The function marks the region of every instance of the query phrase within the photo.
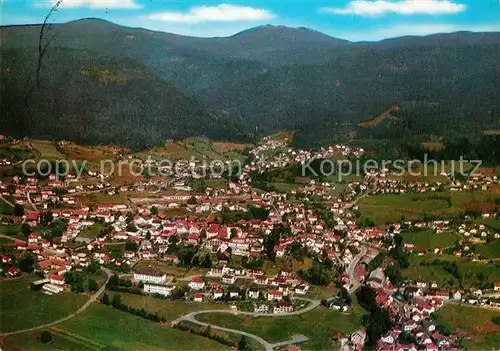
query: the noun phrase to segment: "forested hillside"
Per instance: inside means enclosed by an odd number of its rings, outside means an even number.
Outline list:
[[[432,136],[451,139],[467,136],[476,142],[481,139],[485,131],[498,130],[499,33],[460,33],[391,39],[376,43],[350,43],[304,28],[295,29],[279,26],[264,26],[245,31],[231,37],[203,39],[122,27],[105,21],[90,19],[51,26],[48,36],[57,33],[42,62],[39,89],[35,82],[40,26],[1,27],[1,114],[0,128],[9,134],[68,139],[90,143],[115,143],[144,147],[159,143],[165,138],[181,138],[192,135],[224,140],[246,140],[283,129],[296,131],[295,142],[303,146],[316,146],[339,140],[349,140],[366,144],[381,141],[420,143]],[[391,112],[395,117],[371,127],[360,127],[360,122],[369,120],[396,105],[400,108]]]

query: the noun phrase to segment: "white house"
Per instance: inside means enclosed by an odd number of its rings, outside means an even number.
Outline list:
[[[164,296],[168,296],[171,294],[175,287],[152,283],[144,283],[144,292],[152,294],[159,294]]]
[[[201,290],[205,287],[205,283],[202,277],[194,277],[190,280],[192,281],[188,284],[191,289],[196,290]]]
[[[133,275],[133,280],[136,282],[142,281],[144,283],[162,284],[166,279],[166,274],[163,272],[150,269],[145,269],[143,270],[139,270],[134,272]]]
[[[259,297],[259,291],[257,290],[249,290],[248,293],[248,297],[254,299],[258,299]]]

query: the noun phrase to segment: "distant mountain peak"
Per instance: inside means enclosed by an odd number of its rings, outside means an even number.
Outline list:
[[[264,39],[271,39],[271,37],[299,41],[324,41],[335,42],[335,41],[347,43],[348,41],[332,37],[328,35],[303,26],[297,27],[290,27],[283,25],[275,25],[267,24],[248,29],[240,32],[231,37],[234,38],[248,40],[253,40],[261,38]]]

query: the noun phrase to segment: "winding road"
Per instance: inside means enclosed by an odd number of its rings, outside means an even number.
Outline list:
[[[346,271],[349,277],[351,284],[350,289],[349,287],[349,292],[352,293],[357,290],[357,289],[361,284],[361,282],[355,280],[354,273],[356,267],[361,259],[361,258],[365,256],[368,250],[365,246],[361,246],[361,251],[354,258],[351,262]]]
[[[288,345],[306,341],[309,339],[302,335],[295,336],[293,339],[273,344],[256,335],[242,331],[223,327],[198,321],[194,318],[198,315],[210,313],[222,313],[240,315],[246,315],[254,317],[281,317],[299,315],[310,311],[316,308],[320,305],[320,300],[312,300],[300,298],[296,300],[302,300],[310,302],[310,305],[303,309],[287,313],[282,314],[260,313],[240,311],[236,312],[229,310],[208,310],[193,312],[185,315],[175,320],[173,323],[177,323],[182,321],[186,321],[203,326],[211,325],[211,328],[223,331],[246,336],[258,342],[268,351],[274,348]]]
[[[35,204],[33,203],[29,192],[27,192],[27,198],[30,204],[35,212],[39,212],[39,211]]]
[[[107,280],[99,290],[91,296],[87,302],[75,312],[67,316],[47,324],[41,325],[36,327],[28,328],[11,332],[4,333],[0,333],[2,337],[34,331],[41,329],[46,328],[53,326],[70,319],[78,315],[83,312],[95,302],[97,301],[100,296],[105,290],[108,282],[112,275],[111,271],[105,268],[102,270],[104,270],[107,275]]]

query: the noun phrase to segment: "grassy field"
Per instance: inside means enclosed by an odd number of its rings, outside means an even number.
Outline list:
[[[153,268],[161,271],[169,275],[176,277],[182,277],[186,275],[189,270],[188,268],[184,268],[176,267],[169,265],[156,261],[141,260],[134,268],[134,270],[137,270]]]
[[[444,210],[448,208],[449,204],[447,200],[443,198],[433,198],[432,195],[412,194],[404,194],[402,195],[382,195],[366,197],[359,201],[359,209],[363,215],[372,219],[377,226],[382,226],[387,223],[399,221],[403,215],[408,219],[417,219],[422,217],[426,213],[432,213]]]
[[[43,330],[13,335],[5,337],[0,343],[2,349],[7,351],[30,350],[36,351],[41,350],[45,351],[58,350],[96,351],[102,349],[102,345],[94,343],[90,340],[82,340],[82,338],[67,333],[56,328],[49,328],[52,336],[52,342],[45,344],[40,341],[40,335]]]
[[[441,265],[421,265],[422,260],[429,262],[437,259],[454,262],[458,265],[458,269],[463,281],[464,288],[470,288],[478,282],[478,273],[484,275],[488,281],[500,281],[500,265],[475,262],[462,257],[446,255],[431,254],[427,254],[423,256],[410,256],[410,266],[402,271],[403,276],[414,280],[421,277],[429,281],[436,281],[440,287],[447,288],[459,288],[459,281],[448,272]]]
[[[493,230],[500,231],[500,219],[496,218],[485,218],[477,221],[477,223],[482,224],[483,224],[487,227]]]
[[[14,211],[14,208],[0,199],[0,213],[10,215],[12,215]]]
[[[206,179],[208,180],[204,180],[205,186],[208,187],[219,189],[226,189],[228,188],[228,184],[226,180],[220,179]]]
[[[94,342],[114,348],[126,350],[159,350],[163,349],[176,350],[220,350],[228,348],[213,341],[194,335],[154,323],[137,316],[124,312],[119,311],[108,306],[95,304],[83,313],[69,320],[57,325],[57,328],[84,338],[90,339]]]
[[[273,183],[268,183],[268,186],[272,186],[273,187],[278,191],[285,191],[285,192],[296,189],[301,187],[301,185],[293,183],[271,182]]]
[[[417,247],[426,249],[441,248],[445,248],[454,245],[456,241],[463,239],[460,235],[454,232],[448,231],[436,233],[432,230],[427,230],[425,231],[420,231],[409,233],[404,233],[403,236],[406,243],[413,244]]]
[[[392,115],[391,112],[394,111],[398,111],[400,107],[396,105],[391,107],[390,108],[379,115],[372,118],[368,120],[358,123],[358,127],[369,128],[375,127],[385,121],[395,122],[401,120],[397,117]]]
[[[455,305],[445,305],[439,312],[436,322],[445,326],[451,331],[460,335],[463,335],[470,339],[466,343],[467,348],[471,350],[489,350],[496,349],[500,343],[500,327],[490,320],[495,317],[500,317],[500,311],[489,310]]]
[[[39,278],[25,276],[18,280],[0,282],[0,320],[4,323],[0,323],[0,331],[4,332],[13,331],[36,326],[51,322],[68,315],[75,311],[83,305],[89,296],[82,294],[75,294],[68,292],[64,292],[57,295],[50,296],[46,295],[39,291],[32,291],[29,286],[30,282]]]
[[[480,254],[481,258],[488,259],[496,259],[500,258],[500,240],[497,240],[492,242],[475,246],[475,253]]]
[[[0,224],[0,234],[13,235],[20,233],[20,225],[18,224],[14,224],[10,225]]]
[[[275,317],[251,317],[238,315],[216,314],[218,313],[197,315],[199,321],[249,332],[260,336],[269,342],[278,342],[288,340],[295,334],[303,334],[311,340],[299,345],[302,349],[315,350],[330,350],[335,348],[330,339],[338,332],[343,333],[349,333],[358,329],[361,327],[361,318],[363,311],[359,306],[355,306],[353,311],[349,314],[345,314],[320,307],[312,311],[297,316]]]
[[[147,260],[143,260],[138,262],[134,269],[135,270],[146,269],[153,268],[164,272],[168,275],[175,277],[195,276],[199,275],[203,275],[209,270],[202,268],[189,268],[177,267],[164,263],[156,261]]]
[[[100,233],[101,229],[101,225],[98,223],[86,228],[80,232],[78,236],[85,238],[93,238],[97,237]]]
[[[218,142],[216,143],[204,138],[188,138],[184,140],[172,140],[168,141],[161,147],[157,147],[137,155],[140,157],[146,157],[149,155],[153,158],[167,158],[171,160],[176,160],[183,159],[188,160],[193,157],[199,160],[207,159],[208,160],[225,160],[234,159],[243,160],[244,158],[241,151],[245,148],[251,145],[247,144],[225,143]]]
[[[30,142],[34,149],[35,149],[39,152],[42,159],[45,159],[53,161],[57,160],[61,160],[66,158],[65,155],[59,152],[56,147],[52,141],[44,140],[32,140],[28,141]]]
[[[441,216],[455,216],[459,213],[469,210],[491,211],[494,206],[494,199],[499,196],[496,190],[491,192],[481,191],[474,192],[436,193],[405,194],[397,195],[380,195],[365,197],[359,201],[359,209],[364,216],[371,218],[375,222],[377,226],[382,226],[400,220],[403,215],[407,219],[421,219],[425,214]]]
[[[216,330],[212,328],[212,332],[217,333],[217,335],[223,336],[224,337],[228,340],[230,340],[236,344],[240,341],[242,336],[239,334],[232,333],[220,331],[221,330]],[[247,338],[248,345],[250,350],[260,350],[262,349],[262,345],[258,342],[255,340],[251,338]],[[182,325],[190,328],[196,330],[207,328],[194,323],[187,321],[181,321]]]
[[[172,321],[186,314],[200,310],[225,310],[229,309],[229,305],[224,303],[199,303],[188,301],[176,301],[164,300],[148,296],[143,296],[131,294],[117,293],[123,297],[125,303],[130,306],[139,309],[144,308],[147,312],[157,313],[161,316],[164,316],[168,321]],[[115,292],[107,292],[111,299]]]
[[[266,275],[271,276],[277,275],[281,270],[286,269],[292,269],[296,271],[301,269],[306,270],[313,266],[313,261],[309,258],[305,258],[303,262],[300,262],[296,260],[293,260],[290,266],[287,261],[285,261],[281,258],[276,258],[275,262],[269,261],[268,260],[264,261],[263,270]]]

